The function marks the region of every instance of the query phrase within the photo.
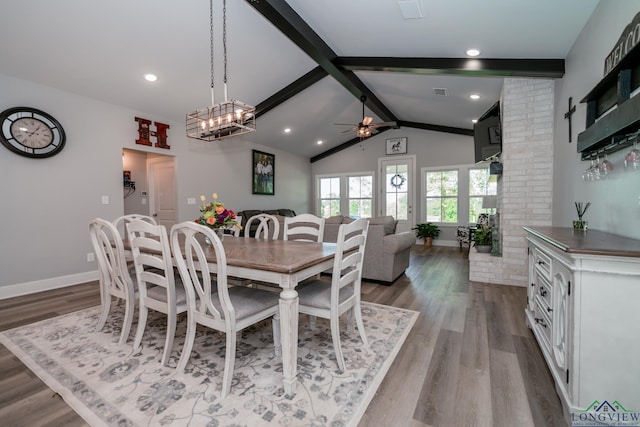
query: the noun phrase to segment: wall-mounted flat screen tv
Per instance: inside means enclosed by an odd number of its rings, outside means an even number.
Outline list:
[[[500,114],[500,106],[498,101],[489,110],[480,117],[474,127],[474,137],[475,159],[476,163],[484,161],[501,153],[502,147],[501,125]]]

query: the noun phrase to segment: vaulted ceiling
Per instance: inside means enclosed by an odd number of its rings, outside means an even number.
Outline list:
[[[395,121],[401,126],[471,135],[473,118],[478,118],[499,98],[503,76],[562,77],[566,55],[597,4],[598,0],[473,0],[227,0],[228,96],[258,107],[257,132],[243,137],[265,146],[286,150],[316,160],[331,154],[357,141],[355,132],[343,133],[348,127],[333,123],[357,123],[362,119],[361,95],[366,95],[366,114],[376,121]],[[210,104],[209,5],[208,0],[114,0],[107,2],[80,0],[3,0],[0,6],[0,74],[14,76],[150,114],[153,120],[183,121],[186,113]],[[222,100],[222,0],[214,0],[214,76],[217,102]],[[419,8],[423,18],[404,19],[400,7]],[[482,50],[479,58],[465,58],[465,50],[472,47]],[[145,73],[157,73],[159,80],[151,84],[142,79]],[[481,96],[476,102],[469,98],[472,92]]]

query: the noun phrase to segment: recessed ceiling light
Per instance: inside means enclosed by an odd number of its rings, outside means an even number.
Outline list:
[[[157,81],[158,77],[154,74],[149,73],[144,75],[145,80],[150,81],[148,82],[153,82]]]
[[[282,131],[285,133],[289,133],[291,132],[291,128],[286,128]]]
[[[474,124],[478,122],[478,119],[472,119],[472,123],[474,123]]]
[[[480,55],[481,51],[477,49],[475,49],[471,48],[473,49],[469,49],[466,51],[466,55],[471,57],[475,57],[479,55]]]
[[[323,141],[322,140],[318,140],[317,143],[317,145],[319,145],[323,144]]]
[[[469,95],[470,99],[475,100],[476,100],[480,99],[480,95],[476,94],[473,94]]]

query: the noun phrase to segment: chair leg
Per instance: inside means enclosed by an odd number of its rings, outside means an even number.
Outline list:
[[[368,346],[368,342],[365,331],[362,317],[361,308],[359,302],[352,309],[355,315],[357,327],[361,338],[364,344]]]
[[[221,394],[221,398],[225,398],[230,392],[235,362],[236,344],[236,333],[232,332],[226,334],[226,343],[225,364]]]
[[[134,312],[135,305],[132,299],[128,298],[125,301],[125,313],[123,321],[121,334],[119,344],[124,344],[127,342],[131,328],[133,320]]]
[[[109,313],[111,304],[111,296],[112,295],[108,294],[103,298],[102,305],[102,311],[99,318],[98,323],[96,327],[96,331],[101,331],[103,328]]]
[[[145,306],[141,306],[139,312],[139,316],[137,328],[133,346],[134,350],[136,351],[139,349],[146,325],[148,314],[148,310]]]
[[[313,330],[316,326],[316,316],[310,315],[309,316],[309,328]]]
[[[273,336],[274,342],[274,352],[276,357],[282,357],[281,337],[280,320],[280,316],[277,312],[272,319]]]
[[[341,347],[339,327],[339,316],[332,316],[330,320],[331,326],[331,332],[334,349],[335,354],[339,369],[344,372],[346,369]]]
[[[192,350],[196,332],[197,324],[193,319],[188,316],[187,330],[183,347],[182,353],[178,363],[177,370],[178,372],[182,372],[185,368],[190,358]]]
[[[168,362],[171,354],[175,335],[176,325],[176,315],[174,311],[173,313],[167,314],[167,333],[165,341],[165,346],[161,362],[162,366],[168,366]]]

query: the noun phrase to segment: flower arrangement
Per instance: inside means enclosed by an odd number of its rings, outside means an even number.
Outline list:
[[[205,196],[201,194],[200,199],[202,203],[200,207],[201,216],[195,220],[196,223],[207,226],[214,229],[227,228],[235,227],[239,229],[243,229],[236,221],[236,215],[234,211],[226,209],[223,203],[217,201],[217,194],[213,192],[213,202],[207,204]]]

